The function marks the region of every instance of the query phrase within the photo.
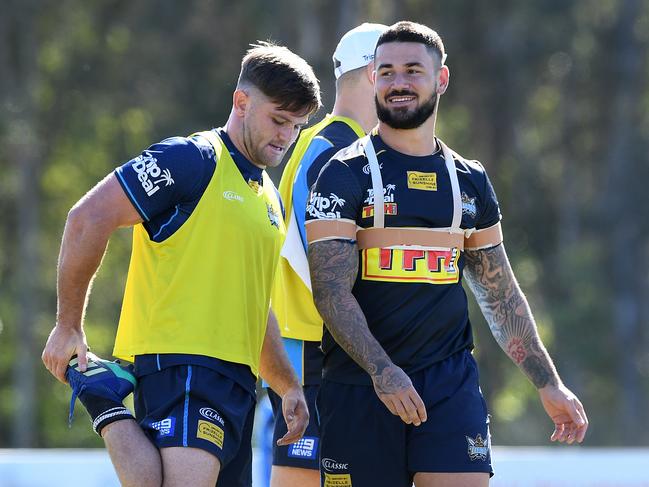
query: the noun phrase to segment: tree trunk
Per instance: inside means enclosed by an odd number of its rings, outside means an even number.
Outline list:
[[[40,275],[38,252],[40,243],[39,230],[39,204],[41,163],[36,125],[36,117],[33,97],[37,81],[36,61],[37,57],[35,20],[37,4],[31,1],[15,1],[4,13],[9,21],[5,24],[7,40],[15,43],[12,57],[2,57],[7,64],[2,69],[8,87],[7,94],[9,106],[13,107],[14,111],[9,131],[6,135],[5,146],[19,185],[15,202],[17,222],[17,258],[13,293],[17,309],[15,325],[17,342],[15,348],[13,378],[15,394],[15,405],[12,436],[12,445],[16,447],[35,447],[35,368],[40,362],[34,341],[35,337],[34,331],[39,317],[40,301],[38,280]]]
[[[642,61],[645,51],[639,44],[635,34],[635,24],[640,15],[640,2],[636,0],[623,0],[613,42],[616,47],[615,75],[611,77],[610,105],[611,111],[607,164],[608,176],[606,180],[609,187],[601,194],[607,194],[610,198],[603,210],[607,223],[605,234],[609,236],[610,260],[605,263],[611,278],[611,311],[616,342],[617,376],[620,387],[619,419],[623,444],[637,444],[644,439],[636,434],[642,419],[642,408],[640,378],[637,364],[640,357],[640,312],[642,305],[642,279],[638,266],[643,260],[638,212],[642,211],[639,202],[642,189],[637,186],[644,183],[634,176],[637,155],[633,149],[638,136],[636,127],[639,117],[637,101],[642,99]]]

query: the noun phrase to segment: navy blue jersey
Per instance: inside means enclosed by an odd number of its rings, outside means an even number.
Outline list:
[[[151,146],[141,154],[116,169],[114,173],[131,202],[143,219],[143,225],[152,241],[161,242],[173,234],[191,215],[208,185],[216,167],[215,154],[212,145],[203,137],[198,135],[189,137],[171,137]],[[254,165],[239,152],[223,129],[215,129],[225,144],[245,180],[252,186],[262,184],[262,169]]]
[[[457,249],[431,250],[384,248],[360,250],[358,275],[352,291],[367,319],[370,330],[394,362],[408,373],[416,372],[459,351],[473,346],[466,296],[461,284],[463,257]],[[372,139],[377,155],[383,181],[385,227],[448,228],[452,224],[453,206],[451,183],[442,152],[420,157],[402,154],[387,146],[377,134]],[[306,221],[328,219],[354,221],[358,227],[367,228],[373,227],[374,197],[369,166],[359,142],[339,152],[323,168],[314,186],[306,213]],[[499,206],[492,186],[480,162],[465,160],[457,156],[455,160],[462,204],[461,229],[482,229],[495,226],[500,220]],[[339,347],[325,327],[322,344],[325,355],[323,376],[329,380],[347,383],[370,384],[369,376]]]

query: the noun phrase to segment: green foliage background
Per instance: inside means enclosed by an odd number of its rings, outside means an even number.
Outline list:
[[[451,74],[451,87],[442,100],[439,117],[439,134],[461,154],[484,162],[500,198],[507,249],[516,273],[532,305],[542,335],[566,383],[581,397],[592,421],[588,445],[646,445],[649,432],[648,394],[649,239],[647,198],[649,123],[648,52],[649,0],[568,0],[427,2],[423,0],[185,1],[72,1],[0,0],[0,338],[0,447],[66,447],[99,446],[79,406],[71,430],[67,427],[68,388],[54,381],[40,364],[40,353],[54,321],[56,308],[56,258],[67,211],[96,181],[152,143],[166,137],[221,125],[226,120],[241,58],[249,43],[269,38],[288,45],[312,64],[322,83],[326,108],[332,106],[334,91],[331,54],[341,34],[363,21],[390,23],[406,18],[435,27],[445,40]],[[550,424],[532,387],[495,344],[476,307],[471,305],[484,391],[492,413],[493,444],[549,444]],[[85,323],[89,342],[98,355],[110,356],[130,252],[130,231],[116,232],[96,280]]]

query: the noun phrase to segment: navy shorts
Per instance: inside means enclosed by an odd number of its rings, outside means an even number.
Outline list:
[[[137,421],[150,439],[158,448],[173,447],[194,447],[210,452],[220,460],[221,467],[217,486],[252,486],[252,456],[251,441],[255,404],[255,397],[235,381],[210,368],[197,365],[175,365],[137,377],[138,385],[135,391],[135,409]]]
[[[467,349],[412,375],[411,379],[427,408],[428,420],[419,427],[405,424],[398,416],[393,416],[378,398],[372,386],[344,384],[323,380],[317,402],[321,424],[321,481],[323,486],[354,487],[384,486],[397,487],[411,487],[415,472],[484,472],[492,474],[490,451],[489,420],[486,405],[480,390],[476,363]]]
[[[277,446],[276,442],[286,434],[287,428],[282,412],[282,402],[279,396],[268,388],[268,393],[273,411],[274,422],[273,441],[273,465],[319,470],[318,452],[319,442],[319,423],[315,404],[320,385],[308,385],[303,388],[310,416],[309,423],[304,435],[298,442],[285,446]]]

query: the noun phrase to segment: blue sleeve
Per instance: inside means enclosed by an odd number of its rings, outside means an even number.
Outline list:
[[[115,174],[126,194],[144,220],[148,221],[181,203],[195,200],[202,191],[206,176],[210,178],[216,164],[207,151],[199,148],[193,139],[181,137],[171,137],[151,146],[141,154],[116,169]]]
[[[311,191],[309,201],[306,210],[306,220],[333,219],[347,219],[356,221],[360,214],[363,200],[363,191],[353,173],[347,164],[336,159],[332,159],[322,169]]]
[[[302,158],[293,183],[292,194],[292,206],[303,245],[305,249],[307,248],[304,216],[309,196],[309,191],[322,167],[329,159],[335,150],[330,142],[326,138],[316,137],[310,143]],[[315,175],[312,170],[316,164],[319,166]]]
[[[486,172],[484,172],[485,183],[484,184],[484,191],[482,197],[482,209],[476,221],[476,229],[482,229],[491,227],[501,220],[501,215],[498,201],[492,184]]]

